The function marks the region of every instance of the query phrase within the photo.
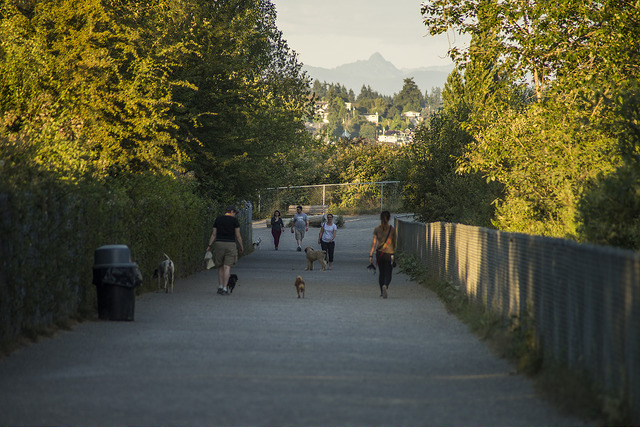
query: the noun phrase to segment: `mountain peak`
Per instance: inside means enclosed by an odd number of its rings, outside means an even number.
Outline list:
[[[435,86],[443,87],[450,70],[433,69],[407,70],[402,71],[396,68],[394,64],[384,58],[380,53],[376,52],[366,60],[356,60],[350,63],[341,65],[333,69],[327,69],[318,67],[304,66],[303,68],[313,79],[321,82],[338,83],[348,88],[358,92],[363,85],[367,85],[382,94],[391,95],[398,92],[402,89],[405,78],[411,77],[422,90],[431,89]]]
[[[378,52],[376,52],[370,56],[369,61],[376,62],[389,62]]]

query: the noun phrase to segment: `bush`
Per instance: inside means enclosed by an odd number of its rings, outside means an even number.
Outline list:
[[[203,253],[215,216],[220,210],[216,204],[199,198],[188,180],[153,176],[133,176],[104,183],[62,181],[34,171],[31,181],[17,185],[5,176],[0,184],[0,233],[3,237],[0,253],[2,265],[0,276],[0,343],[4,348],[22,335],[35,336],[54,325],[63,323],[70,318],[82,319],[96,314],[96,295],[92,279],[93,255],[96,248],[108,244],[126,244],[131,250],[133,261],[138,263],[145,279],[139,292],[155,289],[156,284],[151,279],[153,271],[165,252],[176,262],[178,276],[185,276],[201,269]]]
[[[599,178],[590,190],[586,191],[579,204],[578,209],[580,221],[579,232],[582,240],[590,243],[614,246],[634,250],[640,250],[640,171],[636,168],[626,165],[613,173]]]

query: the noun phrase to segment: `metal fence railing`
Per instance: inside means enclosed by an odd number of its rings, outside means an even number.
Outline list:
[[[440,222],[425,224],[396,217],[395,223],[398,236],[398,249],[417,256],[427,267],[432,278],[457,285],[471,300],[484,304],[488,309],[505,317],[527,317],[533,321],[536,335],[545,360],[554,360],[576,368],[584,369],[607,390],[609,395],[627,404],[631,411],[632,421],[640,423],[640,253],[609,247],[581,244],[568,240],[505,232],[478,227]]]
[[[263,189],[254,203],[255,216],[269,217],[276,208],[284,213],[289,205],[327,205],[331,210],[349,213],[360,213],[364,211],[399,210],[402,205],[402,186],[400,181],[380,181],[378,182],[365,182],[292,186]]]

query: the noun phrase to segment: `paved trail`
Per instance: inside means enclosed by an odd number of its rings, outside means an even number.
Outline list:
[[[509,374],[513,369],[506,361],[496,358],[462,323],[447,313],[433,293],[410,281],[405,275],[395,272],[387,300],[380,299],[377,278],[366,270],[368,251],[376,216],[350,217],[337,234],[334,270],[304,272],[304,253],[296,252],[293,234],[285,233],[279,251],[273,251],[270,232],[261,221],[254,224],[254,238],[262,237],[261,249],[242,259],[234,270],[240,279],[232,296],[216,296],[216,271],[205,271],[177,281],[174,295],[148,293],[137,298],[134,322],[92,321],[20,350],[0,361],[0,425],[333,425],[413,425],[579,425],[581,421],[559,413],[534,394],[530,382],[522,376]],[[297,300],[293,282],[300,273],[307,281],[307,298]],[[312,228],[303,243],[316,246],[318,229]]]

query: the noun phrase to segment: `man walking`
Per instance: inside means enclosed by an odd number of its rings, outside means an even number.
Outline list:
[[[209,242],[208,251],[215,242],[214,252],[213,253],[216,266],[218,270],[218,294],[225,295],[229,295],[228,283],[232,266],[236,265],[238,258],[238,252],[243,253],[243,245],[240,230],[240,223],[236,217],[238,210],[233,206],[228,206],[225,210],[225,214],[217,217],[214,222],[213,229]]]
[[[296,209],[296,213],[293,217],[291,232],[294,233],[295,231],[295,238],[297,242],[297,251],[301,251],[301,245],[306,231],[308,231],[309,222],[306,214],[302,212],[302,206],[298,205]]]

